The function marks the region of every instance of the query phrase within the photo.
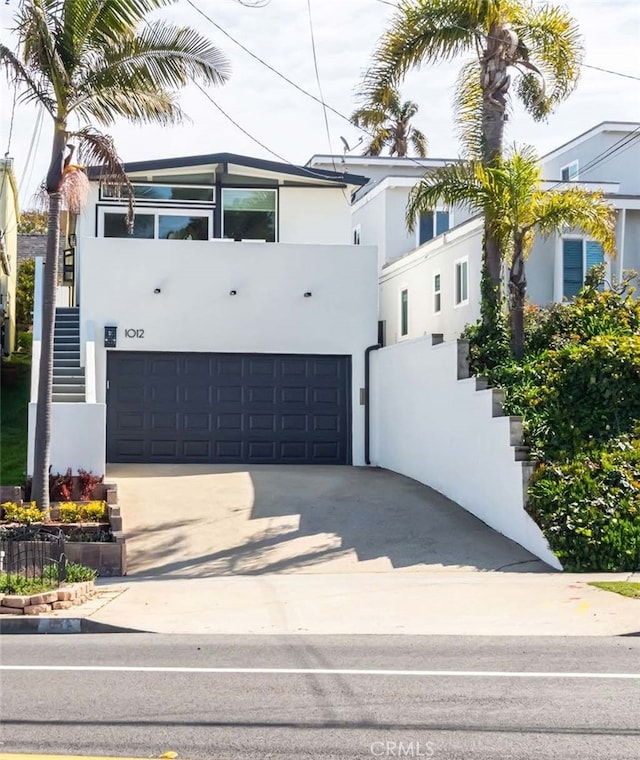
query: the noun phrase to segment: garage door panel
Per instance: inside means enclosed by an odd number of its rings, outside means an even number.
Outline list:
[[[109,462],[155,462],[300,463],[348,463],[350,456],[350,358],[342,356],[266,355],[108,352],[107,449]]]

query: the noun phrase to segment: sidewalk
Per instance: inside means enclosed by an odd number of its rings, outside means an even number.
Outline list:
[[[110,601],[90,613],[91,620],[110,625],[162,633],[251,634],[401,634],[486,635],[619,635],[640,634],[640,601],[588,586],[588,580],[628,580],[630,574],[476,573],[390,574],[382,573],[236,576],[194,579],[125,579],[100,583],[114,592]]]

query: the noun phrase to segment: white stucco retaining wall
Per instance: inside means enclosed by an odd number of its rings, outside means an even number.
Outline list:
[[[57,402],[52,404],[52,424],[50,464],[53,473],[64,473],[68,467],[72,467],[75,475],[79,468],[101,475],[105,473],[106,449],[105,433],[106,415],[106,405],[102,403],[65,403]],[[36,403],[29,403],[28,454],[27,473],[32,476],[33,470],[36,412]]]
[[[475,378],[457,381],[458,346],[455,341],[432,346],[430,336],[381,349],[371,354],[371,463],[405,475],[433,488],[459,504],[494,529],[521,545],[556,569],[562,569],[539,528],[524,510],[523,464],[514,460],[514,450],[510,444],[510,422],[508,417],[492,417],[492,391],[476,391]]]

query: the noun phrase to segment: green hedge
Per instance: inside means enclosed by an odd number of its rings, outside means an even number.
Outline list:
[[[525,443],[540,464],[530,482],[528,509],[567,571],[627,571],[640,569],[640,368],[640,302],[634,299],[629,278],[617,290],[599,291],[597,278],[593,278],[573,302],[543,309],[528,307],[526,314],[526,355],[520,363],[510,358],[506,349],[506,325],[501,323],[491,341],[487,341],[486,329],[476,326],[467,329],[465,336],[469,339],[473,372],[488,375],[492,385],[505,388],[504,413],[523,416]]]

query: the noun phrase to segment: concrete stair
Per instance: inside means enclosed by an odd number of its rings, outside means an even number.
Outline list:
[[[56,308],[54,335],[54,359],[52,397],[52,402],[84,402],[86,398],[85,393],[85,370],[80,365],[80,341],[79,308]]]

